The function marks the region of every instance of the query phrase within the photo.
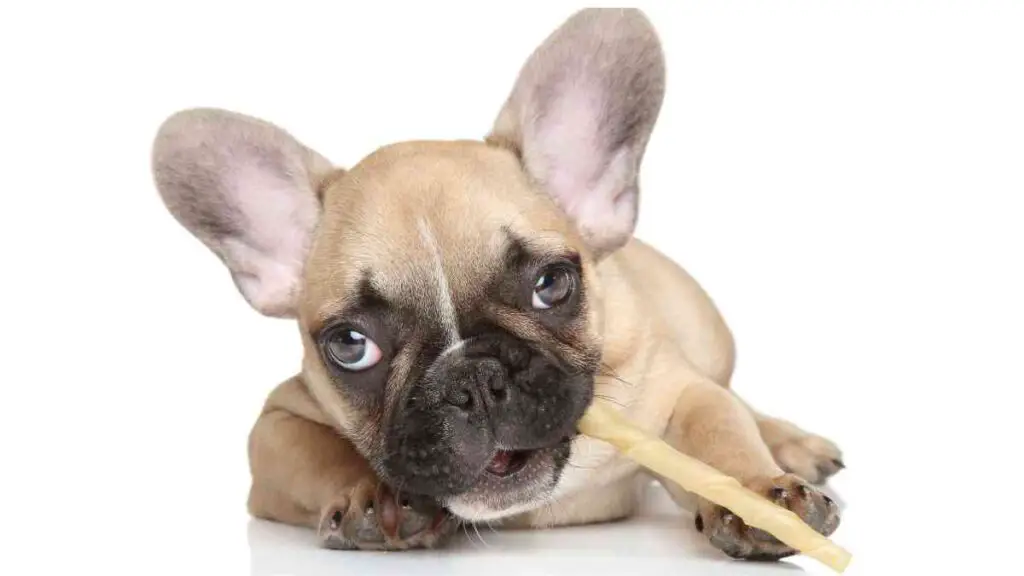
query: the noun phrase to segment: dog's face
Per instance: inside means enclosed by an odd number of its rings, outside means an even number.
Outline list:
[[[583,10],[568,20],[530,58],[485,141],[407,142],[385,146],[346,170],[338,167],[271,124],[227,111],[204,109],[179,112],[162,125],[153,153],[157,187],[173,215],[222,259],[247,302],[265,315],[297,318],[305,348],[304,376],[311,393],[385,481],[398,489],[443,501],[454,513],[471,518],[497,518],[542,503],[557,486],[570,455],[576,422],[589,404],[600,364],[603,300],[595,265],[631,237],[638,203],[637,171],[661,104],[664,74],[659,43],[644,16],[635,10]]]
[[[568,455],[575,422],[589,403],[600,350],[591,290],[596,288],[590,251],[547,197],[534,193],[513,153],[479,142],[397,144],[379,151],[324,188],[325,219],[310,252],[305,289],[299,298],[308,355],[307,378],[385,480],[402,490],[443,499],[501,498],[502,506],[531,498],[555,483]]]

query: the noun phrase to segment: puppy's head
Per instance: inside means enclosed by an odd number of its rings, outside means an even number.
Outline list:
[[[385,480],[399,490],[434,497],[465,518],[496,518],[541,504],[558,484],[570,453],[576,422],[590,402],[601,351],[602,296],[594,266],[631,237],[638,209],[638,169],[662,101],[664,74],[660,45],[646,18],[638,11],[589,9],[575,14],[546,40],[526,62],[489,135],[482,141],[406,142],[385,146],[348,168],[340,168],[272,124],[223,110],[193,109],[174,114],[161,126],[154,146],[154,172],[158,190],[173,216],[223,260],[242,296],[263,315],[297,318],[305,348],[304,376],[311,393]]]

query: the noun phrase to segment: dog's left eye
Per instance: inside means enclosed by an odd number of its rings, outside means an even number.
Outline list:
[[[533,289],[532,306],[537,309],[549,309],[567,300],[574,288],[574,277],[568,270],[561,268],[554,268],[543,273],[536,279]]]
[[[382,356],[381,349],[370,339],[363,334],[354,330],[347,329],[339,331],[332,335],[326,345],[326,349],[331,361],[347,371],[360,371],[365,370],[377,364]]]

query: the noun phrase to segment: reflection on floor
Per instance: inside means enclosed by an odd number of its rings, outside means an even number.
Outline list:
[[[636,518],[620,523],[536,531],[499,532],[482,528],[465,530],[443,550],[382,553],[320,550],[312,531],[253,519],[249,520],[248,537],[252,576],[320,576],[396,574],[434,575],[555,574],[561,575],[588,571],[654,574],[714,575],[761,574],[790,574],[802,572],[807,559],[799,558],[773,563],[752,563],[732,561],[713,549],[693,528],[691,513],[677,509],[661,488],[653,487],[648,493],[644,508]],[[834,492],[829,492],[842,507],[842,501]]]

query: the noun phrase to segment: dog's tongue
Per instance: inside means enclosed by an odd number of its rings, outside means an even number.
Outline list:
[[[508,451],[498,451],[498,452],[487,467],[487,470],[492,473],[498,475],[504,475],[508,471],[512,458],[512,453]]]

